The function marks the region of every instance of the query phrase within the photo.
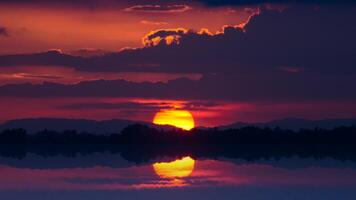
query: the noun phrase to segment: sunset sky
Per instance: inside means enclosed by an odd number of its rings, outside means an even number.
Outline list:
[[[303,0],[299,1],[283,0],[144,0],[0,0],[0,123],[13,119],[42,117],[96,119],[94,120],[121,119],[151,121],[159,110],[170,109],[189,110],[194,117],[196,126],[219,126],[239,121],[256,122],[292,117],[316,119],[335,118],[356,118],[356,3],[350,0]]]

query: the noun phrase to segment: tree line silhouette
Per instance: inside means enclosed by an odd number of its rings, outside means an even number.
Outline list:
[[[3,130],[0,134],[0,156],[9,156],[18,158],[22,158],[29,152],[44,156],[53,156],[57,155],[74,156],[78,154],[88,154],[96,152],[102,152],[119,153],[128,160],[136,162],[145,162],[160,156],[171,156],[190,155],[194,157],[218,157],[241,158],[249,160],[264,158],[273,158],[290,157],[294,156],[319,158],[330,157],[341,160],[352,160],[356,161],[356,126],[344,127],[338,127],[330,130],[317,128],[310,130],[303,130],[295,131],[276,128],[273,129],[269,128],[247,127],[236,129],[219,130],[218,128],[210,129],[195,129],[188,131],[173,128],[168,130],[153,128],[147,125],[135,124],[127,127],[120,132],[106,135],[100,135],[72,130],[60,132],[45,130],[39,132],[35,134],[27,134],[26,130],[20,129]]]
[[[41,131],[35,134],[27,134],[26,130],[22,129],[13,129],[5,130],[0,133],[0,144],[356,144],[356,126],[342,127],[337,127],[331,130],[318,128],[312,129],[303,129],[296,131],[277,128],[272,129],[270,128],[246,127],[238,129],[219,130],[218,128],[208,129],[194,129],[190,131],[186,131],[179,129],[173,128],[169,130],[158,129],[146,125],[136,124],[127,127],[120,132],[107,135],[101,135],[73,130],[68,130],[61,132],[46,130]]]

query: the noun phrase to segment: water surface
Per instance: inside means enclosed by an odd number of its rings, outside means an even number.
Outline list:
[[[251,162],[244,159],[230,159],[222,157],[216,158],[195,158],[190,155],[171,157],[164,156],[145,162],[137,163],[125,160],[120,154],[96,153],[85,155],[64,156],[60,155],[45,157],[29,153],[23,158],[0,157],[0,199],[7,199],[106,199],[321,199],[356,199],[356,163],[351,161],[342,161],[329,158],[318,159],[314,158],[301,158],[297,157],[276,159],[258,159]]]

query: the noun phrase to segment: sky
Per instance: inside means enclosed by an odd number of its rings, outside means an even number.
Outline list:
[[[219,126],[239,121],[258,122],[290,117],[314,119],[339,118],[356,118],[356,36],[356,4],[350,0],[304,0],[300,1],[286,0],[196,0],[192,1],[182,0],[119,0],[0,0],[0,123],[13,119],[39,117],[76,118],[102,120],[115,118],[135,120],[151,121],[158,111],[164,109],[188,109],[194,117],[196,126]]]

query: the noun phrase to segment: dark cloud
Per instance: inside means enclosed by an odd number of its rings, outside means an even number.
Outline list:
[[[190,101],[182,105],[182,109],[185,109],[193,111],[194,110],[200,110],[198,111],[205,110],[209,110],[207,109],[214,107],[219,106],[222,104],[212,101]]]
[[[80,57],[85,57],[83,58],[89,57],[93,57],[102,56],[110,52],[100,49],[87,48],[83,48],[81,49],[80,49],[68,52],[68,54],[73,56]],[[57,53],[61,53],[63,52],[59,52]]]
[[[121,103],[81,103],[75,104],[65,105],[59,108],[72,109],[110,109],[129,110],[154,110],[165,109],[169,109],[173,108],[173,107],[166,103],[146,103],[128,102],[125,102]]]
[[[310,72],[335,73],[352,73],[356,72],[354,65],[356,61],[355,49],[356,43],[354,36],[356,32],[356,28],[353,24],[356,17],[356,8],[352,6],[348,7],[332,7],[326,6],[317,8],[296,6],[283,11],[262,10],[260,14],[253,16],[244,28],[229,26],[224,27],[220,33],[212,34],[205,32],[197,32],[190,30],[181,29],[159,30],[151,33],[144,37],[144,41],[147,46],[143,48],[133,49],[127,49],[123,51],[92,58],[80,58],[54,52],[48,52],[40,54],[26,55],[0,56],[0,66],[32,64],[41,65],[57,65],[74,67],[79,70],[92,71],[134,71],[157,72],[204,73],[270,73],[284,69],[300,68]]]
[[[63,53],[57,50],[50,50],[52,51],[44,52],[45,53],[28,54],[6,55],[0,56],[0,66],[7,66],[24,65],[28,64],[29,65],[38,65],[42,66],[50,65],[71,66],[81,65],[85,59],[82,59],[84,58],[78,56],[78,57],[67,54],[63,54]]]
[[[329,72],[355,72],[354,64],[356,60],[354,48],[356,44],[354,37],[356,30],[352,24],[356,16],[356,8],[344,9],[325,7],[319,9],[300,7],[288,9],[282,12],[265,10],[250,19],[249,23],[243,28],[228,26],[220,33],[213,35],[188,31],[160,30],[149,35],[145,39],[152,42],[145,42],[152,48],[143,48],[140,53],[136,52],[131,53],[137,55],[137,60],[144,62],[158,63],[162,66],[161,70],[200,72],[209,72],[214,73],[225,72],[229,73],[234,72],[272,72],[278,68],[289,67],[295,67],[304,68],[310,71]],[[172,45],[167,45],[167,40],[178,37],[178,41]],[[160,42],[154,47],[150,44]]]
[[[263,4],[271,3],[272,4],[291,4],[289,3],[297,4],[295,3],[304,4],[338,4],[351,3],[355,3],[355,1],[353,0],[197,0],[197,1],[205,4],[211,6],[228,6],[235,5],[239,6],[244,5]]]
[[[60,108],[69,109],[81,110],[82,109],[107,109],[128,110],[132,110],[137,111],[135,110],[146,111],[157,111],[163,109],[175,109],[177,105],[167,102],[152,102],[148,103],[142,102],[123,102],[119,103],[80,103],[65,105],[60,107]],[[180,103],[179,106],[180,109],[199,110],[201,110],[212,107],[222,105],[216,102],[210,101],[204,102],[206,101],[187,101],[189,102]]]
[[[162,29],[150,32],[150,33],[146,35],[143,39],[143,44],[147,47],[152,47],[158,44],[163,43],[163,45],[167,44],[168,45],[174,44],[178,44],[180,39],[187,34],[188,30],[183,28],[179,28],[175,29]]]
[[[206,76],[199,80],[192,80],[183,78],[170,81],[166,83],[153,83],[149,82],[137,83],[121,80],[107,81],[103,80],[82,82],[74,85],[68,85],[52,83],[45,83],[36,85],[32,84],[19,84],[5,85],[0,87],[0,96],[15,97],[127,97],[150,98],[173,99],[198,100],[224,100],[245,101],[294,102],[321,100],[338,101],[356,101],[356,93],[350,92],[356,84],[356,75],[335,75],[337,76],[324,75],[314,76],[314,74],[309,75],[291,74],[286,75],[282,72],[277,76],[268,76],[258,75],[254,76],[238,75],[216,75]]]
[[[0,26],[0,36],[5,36],[6,37],[10,36],[8,31],[7,28],[3,27]]]
[[[125,9],[124,10],[128,12],[141,12],[158,13],[171,13],[180,12],[184,12],[191,9],[191,7],[187,5],[134,5],[136,6],[132,6]]]
[[[49,83],[38,85],[25,84],[21,85],[7,85],[0,88],[0,96],[102,96],[125,97],[167,98],[182,99],[215,99],[245,101],[273,101],[338,100],[352,101],[356,100],[356,93],[352,92],[356,83],[356,56],[355,45],[356,26],[353,25],[356,18],[356,8],[352,6],[324,6],[316,8],[312,6],[296,6],[282,11],[262,10],[260,14],[253,16],[244,28],[232,26],[226,26],[220,33],[212,34],[181,29],[173,30],[160,30],[150,33],[145,37],[148,42],[145,48],[129,49],[116,53],[107,54],[99,57],[83,58],[66,55],[58,52],[48,52],[43,54],[4,56],[0,56],[0,66],[27,64],[52,65],[61,65],[74,67],[79,70],[98,71],[134,71],[157,72],[179,72],[200,73],[205,74],[201,80],[179,79],[165,83],[134,83],[121,80],[113,81],[92,81],[71,85],[64,85]],[[174,42],[167,44],[173,38]]]

